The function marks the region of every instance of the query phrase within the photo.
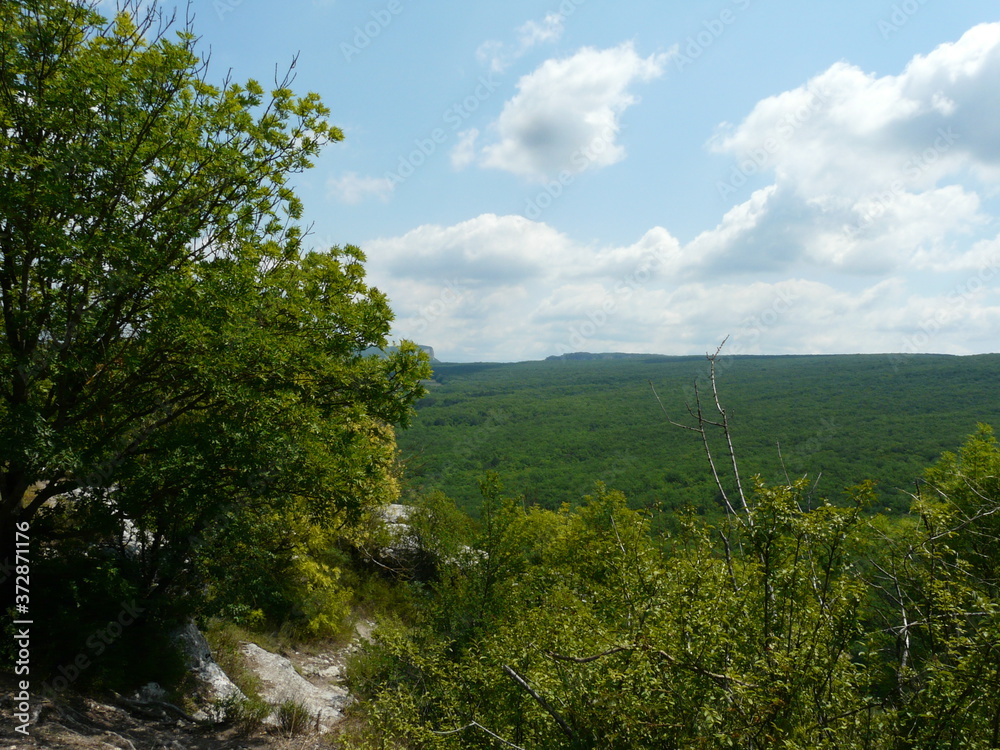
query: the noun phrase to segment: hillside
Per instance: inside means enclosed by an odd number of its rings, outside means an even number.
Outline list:
[[[436,364],[429,394],[419,402],[412,427],[397,436],[412,491],[440,489],[473,513],[478,503],[478,477],[488,470],[496,470],[510,491],[523,494],[528,502],[550,508],[578,500],[599,480],[625,492],[633,506],[674,508],[689,504],[704,513],[719,509],[699,436],[669,424],[650,390],[651,381],[671,419],[691,423],[684,404],[693,402],[695,380],[707,384],[708,365],[704,357],[571,355],[544,361],[507,364]],[[789,475],[819,479],[818,493],[836,500],[844,488],[870,478],[878,482],[881,509],[898,512],[909,506],[906,492],[925,468],[945,451],[957,448],[978,423],[1000,424],[1000,354],[971,356],[911,355],[751,356],[722,357],[718,366],[720,395],[731,417],[736,447],[744,474],[760,473],[770,481],[784,478],[779,452]]]

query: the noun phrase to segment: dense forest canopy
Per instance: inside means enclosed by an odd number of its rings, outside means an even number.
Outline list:
[[[686,421],[697,383],[706,383],[708,370],[705,358],[646,355],[579,355],[540,362],[437,365],[427,395],[417,403],[417,414],[410,429],[398,437],[411,485],[444,491],[472,513],[479,503],[476,479],[485,470],[500,470],[508,489],[550,509],[577,499],[598,479],[626,493],[632,507],[675,509],[690,505],[710,515],[720,511],[699,439],[670,425],[669,420]],[[993,396],[1000,385],[1000,355],[958,357],[934,355],[731,356],[723,349],[717,376],[732,415],[735,447],[769,482],[810,476],[819,494],[836,501],[851,487],[868,478],[877,481],[878,509],[896,514],[908,510],[914,485],[925,467],[947,450],[955,450],[979,422],[1000,423],[1000,404]]]

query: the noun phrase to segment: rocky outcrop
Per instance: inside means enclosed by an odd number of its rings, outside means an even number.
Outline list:
[[[316,728],[320,731],[327,731],[343,717],[343,710],[351,700],[350,692],[338,685],[318,686],[308,681],[298,673],[290,660],[282,656],[267,651],[252,643],[242,645],[242,651],[247,661],[247,665],[261,680],[261,697],[270,704],[277,706],[290,701],[302,706],[314,719]],[[339,678],[339,669],[332,669],[327,677]],[[267,723],[277,723],[273,713]]]
[[[209,702],[226,700],[235,697],[245,699],[244,695],[213,659],[209,645],[194,623],[190,622],[175,632],[174,638],[182,652],[189,669],[200,685],[203,696]]]

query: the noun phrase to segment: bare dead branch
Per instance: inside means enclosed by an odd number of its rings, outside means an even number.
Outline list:
[[[712,672],[696,665],[681,661],[667,652],[642,646],[617,646],[597,654],[584,657],[575,657],[559,654],[549,651],[543,652],[549,657],[557,660],[582,664],[592,662],[607,656],[622,652],[645,651],[651,653],[676,666],[715,680],[724,686],[730,683],[755,690],[759,686],[728,675]]]
[[[468,724],[452,730],[445,730],[441,731],[429,730],[432,734],[440,736],[446,736],[456,734],[471,728],[478,728],[490,736],[507,746],[519,750],[527,750],[520,746],[506,740],[477,722],[473,721]]]
[[[519,675],[510,667],[506,665],[502,665],[503,670],[521,687],[552,716],[562,730],[571,740],[575,742],[576,738],[575,734],[558,712]]]
[[[544,651],[545,655],[556,660],[576,663],[580,664],[589,663],[616,653],[632,651],[635,647],[617,646],[605,651],[591,656],[583,657],[574,657],[560,654],[550,651]]]

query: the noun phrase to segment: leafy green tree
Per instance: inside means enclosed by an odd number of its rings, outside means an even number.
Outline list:
[[[887,715],[891,717],[896,748],[949,747],[992,748],[1000,742],[1000,670],[997,666],[997,639],[1000,632],[1000,601],[997,597],[997,549],[1000,542],[1000,526],[996,525],[1000,455],[990,427],[982,424],[957,453],[946,453],[925,474],[926,482],[914,496],[912,511],[915,523],[907,524],[904,533],[881,533],[877,538],[884,551],[873,558],[871,585],[879,600],[878,613],[881,637],[871,639],[883,654],[891,679],[886,692]]]
[[[0,4],[0,537],[9,546],[15,523],[37,520],[36,541],[77,539],[81,551],[105,545],[130,567],[129,574],[143,596],[190,586],[194,550],[234,513],[300,512],[319,525],[345,524],[367,504],[394,497],[392,424],[404,422],[430,368],[410,344],[382,358],[361,355],[367,347],[385,347],[391,316],[385,296],[364,283],[363,253],[354,246],[310,253],[303,249],[302,206],[288,182],[308,166],[324,144],[342,139],[317,95],[294,96],[287,77],[268,92],[257,82],[211,84],[190,28],[170,33],[171,21],[138,2],[127,2],[110,22],[95,11],[98,4],[56,0],[16,0]]]
[[[1000,448],[990,425],[980,424],[976,432],[969,437],[957,453],[948,452],[932,467],[925,472],[921,495],[929,502],[938,504],[941,511],[947,514],[956,531],[952,544],[972,566],[970,572],[995,596],[1000,593],[1000,550],[995,542],[1000,536]]]

